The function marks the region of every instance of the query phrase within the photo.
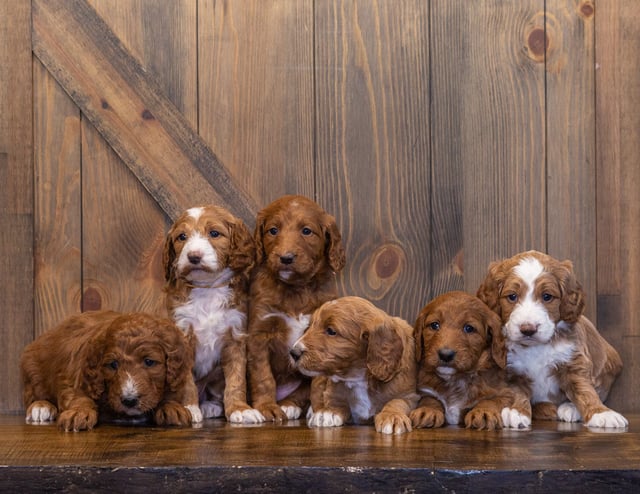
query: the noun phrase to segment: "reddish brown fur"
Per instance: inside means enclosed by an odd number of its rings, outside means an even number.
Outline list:
[[[48,410],[51,421],[57,416],[58,427],[66,431],[92,429],[98,421],[99,413],[127,416],[128,409],[122,402],[123,386],[130,376],[135,380],[139,397],[135,415],[152,414],[157,425],[189,425],[193,418],[186,406],[197,406],[197,393],[191,374],[193,351],[183,334],[171,321],[140,313],[122,314],[110,311],[96,311],[73,316],[40,337],[26,347],[22,355],[21,368],[24,386],[24,403],[29,418],[34,407],[42,407]],[[118,364],[117,370],[112,367],[115,360]]]
[[[182,270],[176,265],[187,240],[197,233],[208,239],[209,243],[217,254],[220,272],[227,268],[233,272],[229,280],[224,280],[219,286],[228,286],[231,291],[230,299],[220,304],[224,310],[236,309],[246,317],[248,310],[249,274],[255,262],[255,245],[253,237],[243,221],[224,208],[213,205],[202,206],[203,213],[197,220],[186,211],[177,219],[167,233],[163,258],[166,280],[165,290],[167,307],[170,315],[178,322],[179,326],[195,339],[196,355],[201,351],[197,335],[208,337],[207,341],[209,345],[214,337],[210,334],[219,328],[201,328],[205,335],[183,327],[184,323],[176,317],[176,312],[187,304],[195,285],[187,279],[192,267],[188,266]],[[246,323],[235,331],[230,327],[221,330],[219,347],[221,351],[220,359],[209,369],[201,372],[196,384],[200,391],[201,401],[210,399],[224,404],[224,414],[228,420],[235,412],[241,413],[250,409],[247,403],[246,362]],[[207,234],[212,230],[220,234],[214,238]],[[218,273],[211,273],[212,277]]]
[[[531,410],[526,396],[522,390],[508,384],[506,372],[506,351],[500,329],[502,324],[496,314],[477,298],[462,292],[453,291],[442,295],[433,300],[422,309],[415,324],[416,357],[419,363],[417,386],[419,393],[423,393],[418,408],[410,412],[414,427],[440,427],[446,423],[463,424],[468,428],[487,429],[498,429],[504,426],[501,414],[504,408],[513,409],[525,417],[531,418]],[[450,369],[451,374],[437,370]]]
[[[313,410],[315,416],[338,416],[340,421],[329,425],[340,425],[350,420],[357,423],[370,420],[375,415],[374,421],[377,432],[401,433],[411,431],[409,412],[417,404],[415,348],[411,326],[402,319],[390,316],[365,299],[350,296],[342,297],[324,304],[314,313],[309,329],[295,345],[292,352],[302,372],[311,375],[320,375],[329,377],[323,397],[323,408]],[[312,417],[311,424],[323,426],[316,420]],[[357,382],[363,386],[353,386]]]
[[[516,305],[507,298],[508,293],[515,293],[519,300],[523,297],[525,288],[520,279],[514,272],[514,268],[524,259],[534,257],[544,266],[544,273],[536,282],[535,292],[536,300],[541,300],[541,293],[548,293],[554,297],[543,305],[553,323],[566,322],[565,326],[556,326],[554,336],[546,345],[555,345],[563,342],[575,344],[575,350],[571,359],[555,365],[550,375],[558,379],[561,392],[550,401],[533,402],[533,419],[557,419],[557,406],[568,399],[573,403],[586,423],[596,414],[613,411],[603,404],[615,379],[622,369],[622,362],[618,353],[599,333],[593,324],[582,314],[584,307],[584,292],[574,273],[571,261],[561,261],[537,251],[528,251],[516,255],[511,258],[491,263],[486,278],[478,290],[478,297],[500,316],[503,324],[507,324]]]
[[[274,201],[258,213],[254,237],[257,245],[257,265],[252,276],[248,348],[250,389],[254,407],[260,411],[267,420],[285,420],[287,416],[281,407],[305,409],[309,401],[309,379],[301,375],[293,366],[289,353],[293,335],[292,330],[282,317],[270,314],[281,314],[299,321],[304,326],[304,319],[325,301],[336,298],[335,273],[341,270],[346,262],[340,234],[334,218],[314,202],[304,196],[284,196]],[[291,264],[283,264],[282,258],[292,259]],[[278,390],[283,396],[277,401]]]

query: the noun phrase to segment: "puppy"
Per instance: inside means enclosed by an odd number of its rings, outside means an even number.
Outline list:
[[[246,359],[246,336],[249,272],[255,261],[255,245],[251,233],[242,221],[223,208],[211,205],[188,209],[178,218],[167,233],[163,258],[166,281],[165,287],[167,308],[177,325],[195,341],[195,363],[193,371],[199,391],[201,410],[205,418],[224,416],[232,423],[259,423],[265,419],[247,404]]]
[[[198,407],[197,392],[191,372],[194,359],[192,347],[178,328],[169,320],[141,313],[121,314],[111,311],[94,311],[71,317],[50,331],[46,332],[25,348],[21,358],[21,370],[24,387],[23,395],[27,422],[34,423],[57,421],[58,426],[65,431],[91,430],[102,416],[135,419],[150,416],[157,425],[175,425],[184,426],[201,422],[202,416]]]
[[[313,201],[303,196],[284,196],[274,201],[258,213],[254,236],[257,249],[257,264],[252,276],[250,291],[251,299],[249,320],[248,361],[250,388],[253,406],[268,420],[298,419],[310,400],[309,378],[297,372],[289,353],[293,345],[308,327],[310,316],[322,303],[336,297],[335,273],[340,271],[345,263],[345,255],[339,231],[334,218]],[[321,386],[321,380],[317,380],[314,386]]]
[[[583,316],[584,296],[582,288],[576,278],[570,261],[561,262],[548,255],[535,251],[528,251],[490,265],[486,278],[478,290],[478,296],[501,317],[508,353],[508,367],[514,373],[523,377],[528,384],[534,419],[556,419],[569,422],[583,421],[589,427],[625,428],[629,424],[624,417],[603,404],[617,375],[621,372],[622,363],[618,354],[602,337],[591,322]]]
[[[328,376],[323,398],[324,407],[314,411],[308,419],[308,425],[312,427],[340,426],[349,421],[356,423],[366,423],[373,417],[376,431],[387,434],[399,434],[412,430],[409,412],[417,405],[415,346],[410,325],[400,318],[390,316],[366,300],[358,297],[348,296],[326,302],[313,314],[309,329],[293,346],[291,353],[301,373],[310,376]]]
[[[508,385],[506,370],[506,351],[501,333],[501,323],[496,314],[477,298],[460,291],[455,291],[438,296],[422,309],[415,324],[416,357],[419,369],[417,383],[418,390],[422,395],[418,408],[411,412],[412,424],[416,427],[439,427],[445,424],[463,424],[468,428],[495,430],[503,427],[526,428],[531,425],[531,409],[526,393],[517,387]]]

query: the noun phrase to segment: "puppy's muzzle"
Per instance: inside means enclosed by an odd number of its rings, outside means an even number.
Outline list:
[[[302,356],[305,350],[295,347],[290,350],[290,355],[295,362],[299,362],[298,361]]]

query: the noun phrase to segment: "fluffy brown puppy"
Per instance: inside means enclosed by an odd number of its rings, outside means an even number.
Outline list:
[[[122,314],[111,311],[94,311],[71,317],[53,329],[46,332],[25,348],[20,361],[24,387],[23,395],[27,422],[39,423],[57,420],[58,426],[65,431],[92,430],[101,415],[131,419],[150,416],[157,425],[174,425],[185,426],[203,420],[197,402],[197,392],[191,372],[193,361],[193,349],[180,330],[169,320],[141,313]]]
[[[258,213],[254,237],[257,248],[257,265],[252,275],[250,291],[251,298],[249,322],[248,357],[249,380],[253,406],[268,420],[298,419],[310,400],[309,378],[298,373],[288,352],[308,326],[311,313],[324,302],[336,297],[335,273],[341,270],[346,262],[340,234],[334,218],[313,201],[303,196],[284,196],[274,201]]]
[[[195,341],[195,364],[193,370],[199,391],[201,412],[205,418],[225,416],[231,423],[261,423],[265,419],[247,404],[246,359],[246,345],[249,275],[255,259],[255,245],[251,233],[241,220],[222,207],[207,205],[188,209],[175,221],[166,236],[164,259],[166,282],[165,288],[167,305],[170,314],[178,326]]]
[[[604,339],[589,320],[583,315],[584,293],[576,278],[570,261],[560,261],[537,251],[519,253],[508,259],[491,263],[485,280],[478,290],[478,295],[501,319],[508,352],[507,358],[509,369],[515,374],[522,376],[528,385],[535,419],[550,419],[571,422],[583,421],[589,427],[625,428],[629,424],[624,417],[603,404],[617,375],[621,372],[622,362],[617,352]]]
[[[531,425],[531,408],[525,392],[518,387],[509,385],[506,370],[506,351],[501,333],[501,323],[496,314],[477,298],[461,291],[455,291],[438,296],[423,308],[415,324],[416,357],[419,363],[417,387],[421,397],[418,408],[410,412],[414,427],[439,427],[445,424],[463,424],[468,428],[495,430],[504,427],[525,428]]]
[[[339,298],[324,304],[313,314],[309,329],[294,345],[291,353],[300,371],[307,376],[324,376],[328,378],[322,400],[323,407],[314,411],[307,419],[310,426],[323,427],[340,426],[349,421],[356,423],[368,423],[373,417],[376,431],[388,434],[397,434],[412,431],[409,413],[416,405],[418,398],[416,392],[416,362],[414,356],[415,346],[410,325],[402,319],[388,315],[368,301],[358,297],[349,296]]]

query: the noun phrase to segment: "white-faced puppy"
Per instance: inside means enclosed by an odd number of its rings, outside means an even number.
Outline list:
[[[335,275],[345,265],[345,255],[339,231],[334,218],[313,201],[303,196],[283,196],[270,204],[258,213],[254,237],[257,249],[257,265],[252,275],[248,349],[248,366],[252,404],[268,420],[298,419],[310,400],[310,379],[297,371],[289,354],[293,345],[307,328],[311,313],[324,302],[336,297],[337,291]],[[320,380],[315,380],[314,389]]]
[[[506,371],[506,350],[501,332],[501,322],[497,315],[476,297],[460,291],[454,291],[438,296],[422,309],[415,324],[416,357],[418,364],[417,390],[422,395],[418,407],[410,413],[414,427],[439,427],[445,424],[463,424],[468,428],[495,430],[503,427],[526,428],[531,425],[531,407],[525,391],[509,384]]]
[[[196,390],[191,371],[194,359],[192,346],[172,321],[141,313],[120,314],[112,311],[94,311],[71,317],[39,337],[25,348],[20,362],[24,388],[23,394],[27,423],[42,423],[56,420],[59,427],[68,432],[92,429],[105,415],[115,419],[128,419],[135,422],[146,416],[159,425],[177,425],[184,426],[202,421]]]
[[[629,424],[624,417],[603,404],[617,375],[621,372],[622,362],[617,352],[604,339],[589,320],[583,315],[584,301],[583,289],[576,279],[571,261],[561,262],[548,255],[535,251],[528,251],[491,264],[485,280],[478,290],[478,296],[501,317],[508,353],[508,368],[514,373],[523,377],[529,385],[534,419],[556,419],[569,422],[583,421],[589,427],[625,428]]]
[[[307,418],[309,427],[321,427],[340,426],[349,421],[356,423],[366,423],[373,419],[376,431],[388,434],[397,434],[412,431],[409,413],[416,405],[418,398],[416,391],[416,364],[414,353],[413,328],[401,318],[392,317],[366,300],[358,297],[348,296],[324,303],[313,315],[309,329],[294,345],[291,352],[299,370],[307,376],[328,376],[323,398],[323,407],[316,410]]]
[[[178,326],[195,340],[195,363],[193,371],[199,391],[201,409],[205,418],[224,416],[232,423],[259,423],[265,419],[247,404],[246,359],[246,343],[249,272],[255,260],[255,245],[251,233],[241,220],[222,207],[208,205],[189,209],[178,218],[167,233],[163,260],[166,279],[165,291],[168,311]]]

